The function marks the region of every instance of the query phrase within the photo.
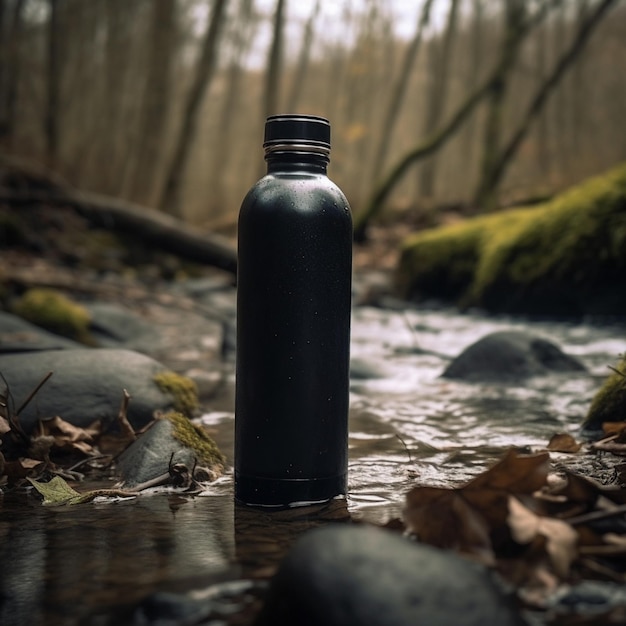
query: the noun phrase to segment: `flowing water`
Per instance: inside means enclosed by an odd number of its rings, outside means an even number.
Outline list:
[[[461,484],[480,472],[511,446],[525,450],[542,449],[555,432],[577,433],[592,396],[626,347],[625,326],[534,322],[453,313],[445,310],[417,310],[389,311],[371,307],[357,307],[353,315],[352,354],[355,362],[351,393],[349,498],[321,506],[270,513],[233,506],[232,474],[221,478],[199,497],[163,493],[115,502],[95,502],[69,507],[45,508],[32,495],[7,493],[0,502],[0,624],[120,624],[132,622],[135,605],[153,591],[193,591],[214,600],[213,611],[207,624],[245,623],[245,609],[256,606],[255,585],[244,581],[268,576],[294,539],[308,528],[329,521],[363,520],[382,524],[401,515],[405,493],[416,484],[451,486]],[[587,366],[589,373],[552,375],[514,385],[461,383],[439,378],[449,360],[486,333],[504,329],[518,329],[540,334],[558,343],[565,352],[578,358]],[[232,461],[233,431],[233,379],[232,372],[223,396],[202,419]],[[581,463],[576,456],[554,455],[563,464]]]

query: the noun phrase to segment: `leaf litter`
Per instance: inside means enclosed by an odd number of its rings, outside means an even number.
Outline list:
[[[541,623],[565,625],[626,623],[626,592],[615,593],[614,587],[626,584],[626,493],[623,465],[617,465],[611,484],[602,484],[551,461],[550,453],[583,454],[608,454],[605,449],[594,444],[580,444],[570,435],[558,434],[552,437],[545,450],[532,454],[522,454],[511,448],[492,467],[460,487],[448,488],[416,486],[407,493],[405,510],[400,528],[418,541],[456,552],[492,568],[516,594],[522,608],[527,612],[541,614]],[[626,441],[626,425],[622,423],[619,430],[614,424],[606,427],[612,442]],[[388,525],[397,528],[399,521],[395,520]]]
[[[82,492],[76,491],[67,481],[81,482],[87,471],[92,479],[115,477],[114,463],[117,456],[139,436],[149,429],[153,422],[136,432],[126,416],[131,397],[124,388],[118,416],[114,423],[104,427],[100,420],[96,420],[86,428],[75,426],[58,416],[39,420],[32,434],[26,434],[20,424],[19,415],[53,373],[48,373],[16,411],[8,384],[0,374],[5,383],[5,390],[0,396],[0,489],[15,488],[30,484],[43,498],[43,504],[52,506],[81,504],[99,498],[117,499],[135,496],[148,489],[168,486],[191,493],[202,490],[202,485],[195,476],[196,467],[189,468],[184,464],[170,462],[167,472],[153,480],[134,487],[132,491],[123,490],[116,485],[111,489],[99,489]]]
[[[489,566],[514,590],[523,610],[541,613],[540,623],[564,626],[626,623],[626,615],[626,499],[626,463],[616,463],[612,483],[603,484],[552,462],[550,453],[626,456],[626,427],[625,423],[605,424],[603,440],[588,444],[579,443],[569,434],[555,433],[542,452],[524,455],[511,448],[493,466],[464,485],[453,489],[417,485],[407,493],[403,520],[391,520],[386,526],[412,536],[418,541],[454,551]],[[83,430],[57,417],[40,421],[30,437],[20,427],[19,414],[50,376],[46,377],[16,412],[8,387],[0,396],[0,489],[30,484],[48,506],[78,505],[103,497],[111,500],[136,496],[143,489],[154,485],[140,485],[133,491],[112,488],[78,492],[67,482],[85,478],[74,469],[86,466],[88,472],[107,472],[116,456],[142,433],[134,431],[126,416],[130,395],[124,390],[115,433],[97,421]],[[169,473],[158,479],[159,484],[169,482],[187,488],[194,485],[192,469],[170,463]]]

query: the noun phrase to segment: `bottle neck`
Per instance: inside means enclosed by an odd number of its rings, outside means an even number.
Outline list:
[[[267,172],[271,173],[279,171],[304,171],[316,173],[326,174],[329,161],[329,156],[330,150],[324,147],[301,145],[274,145],[265,147],[265,159],[267,163]]]

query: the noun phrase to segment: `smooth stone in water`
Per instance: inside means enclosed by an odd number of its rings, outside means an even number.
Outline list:
[[[0,353],[7,353],[76,348],[84,348],[79,343],[50,332],[19,317],[8,313],[0,311]]]
[[[207,469],[202,474],[202,481],[213,480],[222,473],[225,459],[213,441],[214,453],[208,448],[204,450],[194,450],[193,445],[185,442],[176,436],[176,425],[167,415],[157,420],[127,448],[121,453],[116,462],[116,467],[122,483],[124,487],[129,489],[168,474],[171,465],[181,464],[187,467],[190,473],[195,469],[200,473],[200,468]],[[188,420],[184,416],[178,415],[177,420]],[[193,428],[189,423],[189,429]]]
[[[42,387],[20,415],[20,424],[28,432],[33,429],[38,419],[57,416],[77,426],[86,427],[98,418],[106,423],[117,419],[125,388],[131,396],[127,416],[133,427],[138,428],[148,423],[156,410],[163,411],[172,409],[174,405],[172,396],[160,390],[152,379],[157,374],[168,370],[163,365],[147,356],[129,350],[103,349],[69,349],[11,354],[0,354],[0,371],[6,380],[16,408],[28,397],[49,371],[54,373]],[[4,384],[0,382],[0,389],[4,388]]]
[[[557,345],[541,337],[519,331],[501,331],[487,335],[468,347],[447,367],[442,376],[446,378],[477,382],[489,381],[500,382],[510,382],[557,372],[562,373],[570,372],[577,373],[586,371],[585,367],[576,359],[563,353]]]
[[[254,626],[271,626],[291,624],[302,626],[492,626],[521,626],[525,623],[515,610],[509,598],[497,586],[487,570],[454,554],[408,540],[389,531],[370,527],[337,526],[309,531],[296,543],[282,563],[271,584],[267,599]]]

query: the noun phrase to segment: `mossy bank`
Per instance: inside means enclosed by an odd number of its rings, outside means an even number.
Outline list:
[[[608,422],[626,422],[626,354],[617,366],[594,397],[585,420],[585,426],[590,429],[597,429],[601,428],[603,423]]]
[[[574,316],[590,314],[626,316],[626,167],[625,163],[603,175],[590,179],[543,204],[529,208],[520,208],[474,218],[458,224],[420,232],[409,237],[404,243],[396,277],[396,285],[401,296],[412,299],[436,299],[451,302],[463,308],[473,306],[496,312]]]
[[[52,332],[80,342],[87,345],[95,345],[95,340],[90,336],[89,328],[91,321],[91,316],[88,310],[83,306],[62,293],[53,289],[43,288],[32,288],[24,293],[12,306],[12,312],[30,322]]]

